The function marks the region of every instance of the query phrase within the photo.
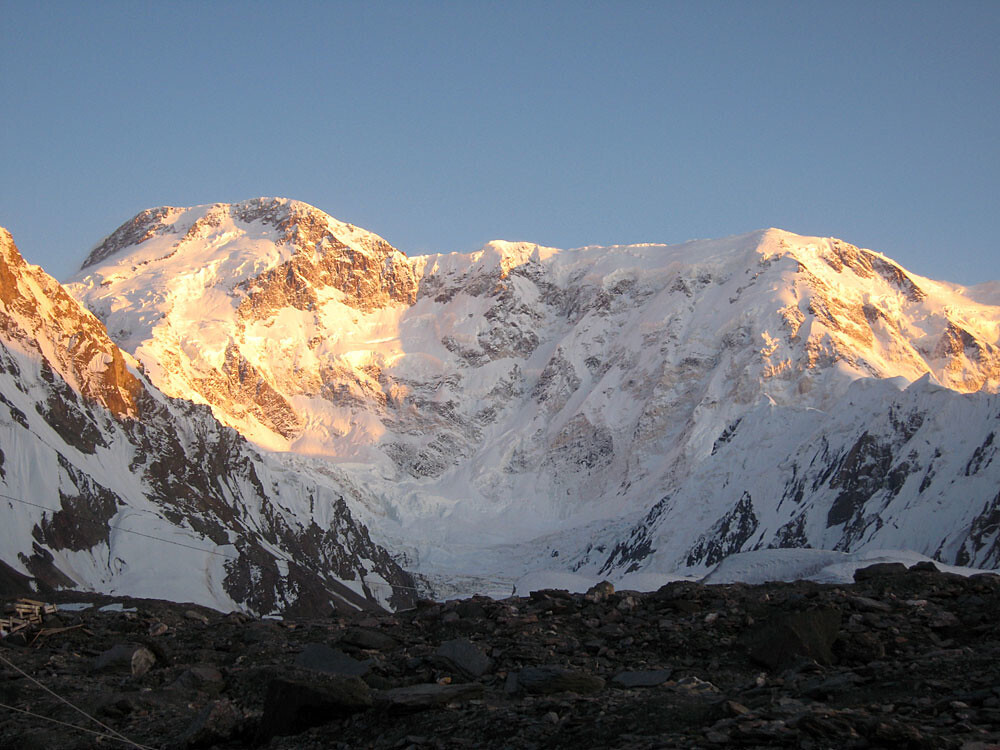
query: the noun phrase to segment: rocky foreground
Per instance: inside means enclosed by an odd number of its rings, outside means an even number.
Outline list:
[[[23,750],[138,746],[154,748],[560,748],[785,747],[808,748],[1000,748],[1000,577],[988,573],[968,578],[938,572],[930,565],[881,564],[858,571],[854,585],[834,586],[803,582],[744,585],[669,584],[655,593],[616,592],[604,583],[582,596],[547,590],[501,601],[479,598],[420,605],[412,611],[318,620],[259,620],[182,604],[61,592],[45,598],[62,606],[38,625],[0,639],[0,746]],[[109,733],[34,683],[25,673],[131,741],[99,738],[13,709]],[[88,609],[64,608],[86,600]]]

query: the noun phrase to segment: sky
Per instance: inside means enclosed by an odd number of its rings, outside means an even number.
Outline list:
[[[161,205],[186,206],[275,195],[297,199],[381,235],[408,254],[475,250],[491,239],[524,240],[557,247],[715,238],[773,226],[804,234],[832,236],[885,253],[915,273],[968,285],[1000,277],[1000,2],[809,2],[628,2],[475,2],[188,2],[0,0],[0,225],[8,228],[25,257],[63,281],[74,273],[92,246],[140,210]]]

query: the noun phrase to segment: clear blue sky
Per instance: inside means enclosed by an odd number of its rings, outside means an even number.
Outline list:
[[[10,229],[26,257],[62,280],[73,273],[92,245],[142,208],[236,201],[267,194],[296,198],[382,235],[408,254],[475,249],[488,239],[528,240],[560,247],[718,237],[773,225],[805,234],[833,235],[888,254],[916,273],[967,283],[1000,278],[1000,2],[472,2],[53,2],[0,0],[0,224]]]

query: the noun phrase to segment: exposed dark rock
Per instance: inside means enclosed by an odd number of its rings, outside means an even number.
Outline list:
[[[672,671],[669,669],[658,669],[656,670],[628,671],[623,671],[615,675],[612,681],[614,684],[628,688],[641,687],[653,687],[661,685],[670,679]]]
[[[614,585],[607,581],[602,581],[588,589],[584,596],[586,601],[595,603],[599,603],[605,600],[615,593]]]
[[[907,567],[902,563],[894,562],[892,563],[878,563],[862,568],[857,569],[854,574],[854,580],[859,582],[873,579],[883,577],[900,575],[907,572]]]
[[[181,747],[194,748],[208,747],[230,739],[239,733],[245,725],[245,718],[239,710],[229,701],[224,699],[211,702],[200,711],[177,744]]]
[[[585,694],[596,692],[604,687],[605,681],[601,678],[593,675],[556,666],[539,666],[537,667],[527,667],[518,672],[516,684],[518,689],[528,693],[543,694],[570,692]]]
[[[116,644],[116,645],[100,653],[93,661],[91,669],[95,672],[118,669],[134,673],[139,672],[143,674],[155,663],[156,657],[149,649],[132,644]]]
[[[360,649],[366,649],[384,651],[392,650],[398,646],[398,640],[376,629],[359,627],[354,627],[347,630],[341,637],[339,642],[344,645],[354,646]]]
[[[370,708],[373,703],[369,688],[364,682],[355,677],[344,677],[321,683],[310,683],[280,678],[269,683],[264,703],[259,733],[260,738],[269,738],[276,735],[290,735],[297,734],[310,727],[340,719]]]
[[[346,676],[363,676],[370,671],[369,665],[353,658],[341,651],[319,643],[308,643],[296,657],[294,663],[298,666],[309,670]]]
[[[8,597],[25,596],[29,596],[35,594],[30,584],[31,578],[15,570],[5,563],[0,560],[0,596]]]
[[[785,668],[803,659],[812,660],[825,665],[832,664],[832,646],[838,635],[841,619],[841,611],[829,608],[803,611],[777,616],[756,629],[749,635],[750,653],[752,659],[772,669]]]
[[[271,750],[439,748],[684,748],[914,748],[968,750],[1000,744],[1000,577],[991,574],[965,578],[924,568],[837,586],[798,582],[758,586],[673,583],[652,594],[603,590],[605,598],[548,590],[502,601],[424,602],[411,611],[266,621],[151,600],[115,599],[120,607],[100,611],[109,598],[74,592],[52,592],[48,600],[96,603],[88,610],[62,610],[13,644],[21,634],[0,639],[3,657],[138,744],[150,747],[239,749],[264,741]],[[0,745],[66,750],[89,746],[90,736],[62,726],[47,727],[31,716],[0,709]],[[0,702],[73,724],[81,717],[0,662]],[[316,671],[337,648],[366,660],[364,680]],[[493,664],[477,677],[466,677],[443,654],[459,659],[470,646]],[[146,674],[132,675],[132,656],[141,648],[156,654],[156,663]],[[374,650],[372,633],[392,639]],[[185,615],[189,609],[206,616],[210,625]],[[159,636],[149,636],[150,625],[168,626]],[[108,668],[90,669],[101,655]]]
[[[699,564],[714,565],[729,555],[739,552],[743,546],[753,535],[758,528],[759,522],[755,513],[752,499],[749,493],[744,492],[737,504],[711,527],[693,546],[687,555],[687,565],[692,566]]]
[[[224,681],[222,673],[214,667],[206,665],[195,665],[183,671],[180,675],[169,687],[182,690],[202,690],[208,692],[216,692],[222,688]]]
[[[465,639],[454,639],[442,643],[434,654],[435,658],[449,667],[457,671],[463,676],[470,679],[480,677],[490,669],[492,662],[475,644]]]
[[[483,695],[484,687],[478,683],[466,683],[462,684],[421,684],[387,690],[378,696],[379,703],[387,705],[390,710],[398,712],[417,711],[446,705],[450,703],[458,703],[479,698]]]

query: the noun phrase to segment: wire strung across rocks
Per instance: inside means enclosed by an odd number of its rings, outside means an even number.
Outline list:
[[[3,707],[88,733],[115,740],[124,743],[140,750],[153,750],[147,746],[142,745],[126,737],[113,728],[102,722],[76,705],[47,687],[34,677],[23,670],[0,653],[0,660],[9,667],[17,672],[47,693],[92,721],[108,733],[105,735],[83,727],[36,714],[27,710],[5,705]]]

